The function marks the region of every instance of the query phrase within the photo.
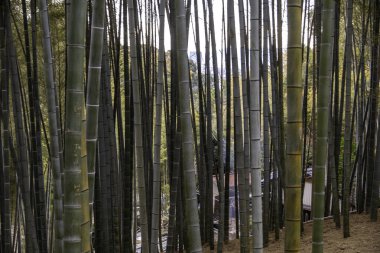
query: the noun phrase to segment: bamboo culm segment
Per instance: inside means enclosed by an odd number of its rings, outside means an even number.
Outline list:
[[[317,125],[316,150],[315,152],[316,156],[315,167],[313,171],[313,199],[312,203],[313,223],[313,242],[312,249],[313,253],[323,253],[323,228],[325,196],[325,174],[327,163],[328,133],[329,110],[330,90],[332,71],[332,57],[330,57],[332,52],[334,15],[334,1],[330,0],[323,0],[322,23],[322,31],[321,46],[319,68],[319,86],[317,98]]]
[[[194,162],[193,137],[190,110],[189,71],[187,52],[187,35],[183,32],[186,28],[186,24],[184,2],[183,0],[175,0],[176,27],[177,41],[176,40],[177,52],[178,71],[179,91],[179,106],[181,118],[182,143],[183,175],[183,183],[185,206],[186,235],[186,251],[191,253],[202,252],[202,248],[200,234],[199,217],[198,212],[193,210],[198,210],[198,206],[196,192],[196,183]]]
[[[287,116],[286,166],[285,175],[285,252],[300,252],[301,197],[301,176],[302,172],[301,168],[302,154],[302,94],[302,57],[301,34],[302,7],[301,0],[287,0],[288,16],[288,57],[287,80],[287,109],[288,107]]]
[[[87,0],[77,0],[71,2],[69,7],[67,39],[67,86],[65,118],[65,132],[64,179],[64,253],[82,253],[82,223],[83,219],[82,206],[82,188],[81,153],[82,118],[84,101],[84,69],[86,24],[87,10]]]
[[[251,38],[250,57],[250,102],[250,161],[252,190],[252,228],[253,240],[252,247],[254,253],[259,253],[263,252],[263,227],[262,208],[261,171],[261,146],[260,142],[261,136],[260,121],[260,70],[259,66],[260,62],[259,27],[259,0],[250,0],[251,12],[251,30],[250,34]]]

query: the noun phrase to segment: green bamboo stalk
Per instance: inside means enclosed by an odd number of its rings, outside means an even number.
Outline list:
[[[162,95],[163,91],[164,71],[165,57],[164,38],[165,12],[166,0],[161,0],[159,7],[159,16],[160,20],[159,27],[159,49],[157,78],[156,95],[156,107],[154,140],[153,183],[153,194],[152,217],[151,240],[151,244],[150,249],[152,253],[158,252],[158,231],[160,224],[159,225],[160,192],[160,162],[161,140],[161,132],[162,110]]]
[[[238,0],[239,19],[240,39],[240,61],[241,65],[240,68],[241,72],[242,86],[243,114],[243,136],[244,168],[244,190],[242,193],[246,202],[247,210],[246,215],[240,217],[245,219],[244,223],[247,224],[247,235],[248,235],[249,225],[249,214],[248,210],[249,204],[249,179],[250,157],[250,139],[248,136],[250,135],[249,130],[249,112],[248,89],[247,89],[249,83],[247,69],[249,64],[247,56],[248,52],[247,50],[248,44],[247,39],[245,17],[243,0]],[[249,249],[249,236],[248,236],[247,245],[247,249]]]
[[[278,177],[279,185],[278,189],[279,193],[278,195],[279,199],[278,203],[280,208],[279,209],[279,214],[280,224],[281,229],[283,225],[282,208],[282,187],[284,179],[283,177],[284,173],[283,172],[285,168],[285,144],[284,123],[284,119],[283,84],[283,57],[282,34],[282,0],[277,0],[277,34],[278,38],[277,43],[278,43],[277,48],[278,52],[277,54],[278,60],[277,58],[278,74],[278,88],[279,92],[278,97],[279,131],[279,148],[280,166],[278,172]]]
[[[86,136],[87,158],[89,189],[89,196],[90,212],[92,212],[94,199],[95,166],[96,154],[96,147],[98,135],[98,125],[99,103],[100,82],[101,74],[101,68],[103,49],[103,42],[105,11],[105,0],[96,0],[93,2],[91,32],[88,72],[86,102],[86,114],[87,118],[86,123]]]
[[[378,112],[378,118],[380,118],[379,110],[373,110],[378,105],[379,97],[379,83],[375,84],[377,79],[377,82],[379,82],[380,74],[380,56],[379,49],[380,35],[379,37],[380,29],[380,2],[378,1],[373,6],[374,10],[373,11],[374,15],[373,22],[373,43],[374,47],[378,46],[378,49],[372,51],[371,78],[374,85],[372,86],[375,87],[371,89],[371,93],[373,93],[372,101],[371,118],[374,123],[375,121],[376,111]],[[371,187],[367,189],[372,193],[367,192],[367,196],[370,195],[371,197],[366,204],[370,206],[366,210],[370,212],[371,221],[377,221],[377,213],[379,202],[379,181],[380,177],[379,173],[380,151],[379,146],[380,148],[379,141],[380,139],[378,130],[377,146],[376,151],[376,157],[373,152],[374,146],[372,146],[371,154],[376,161],[370,164],[372,165],[367,168],[373,167],[373,172],[371,173],[373,176]],[[371,181],[367,177],[368,182]],[[374,140],[371,141],[374,142]]]
[[[1,218],[1,229],[2,243],[1,248],[6,252],[12,252],[11,229],[11,221],[10,180],[10,163],[9,140],[10,139],[9,132],[9,89],[7,63],[5,31],[5,9],[4,2],[0,2],[0,62],[1,66],[0,75],[1,101],[0,103],[2,119],[0,125],[2,124],[1,131],[2,139],[2,148],[3,160],[1,165],[2,169],[2,176],[3,188],[3,206],[1,210],[3,212]]]
[[[65,122],[66,124],[65,133],[64,180],[64,253],[78,253],[82,251],[82,238],[81,233],[83,217],[82,208],[82,193],[81,146],[81,137],[82,133],[81,129],[84,100],[84,89],[83,85],[84,75],[84,67],[86,23],[87,13],[87,0],[77,0],[71,2],[69,7],[67,39],[67,76]]]
[[[202,65],[201,63],[200,38],[199,28],[198,5],[198,1],[196,0],[194,2],[195,35],[196,45],[197,71],[197,79],[199,99],[198,98],[199,118],[199,132],[200,134],[199,138],[199,142],[200,172],[198,176],[199,180],[200,200],[200,223],[201,239],[203,244],[206,240],[206,212],[206,203],[205,199],[206,195],[206,188],[205,177],[204,175],[207,167],[205,159],[206,155],[205,150],[205,128],[204,124],[205,122],[204,116],[203,95]]]
[[[63,207],[62,196],[61,167],[59,152],[58,125],[57,118],[56,92],[54,78],[52,53],[48,15],[48,10],[46,0],[40,0],[39,3],[41,25],[43,32],[43,40],[44,66],[46,87],[46,94],[48,105],[48,110],[50,141],[50,157],[52,166],[54,181],[54,228],[55,232],[54,243],[54,252],[59,253],[63,251]]]
[[[133,139],[132,116],[132,102],[130,76],[129,51],[128,40],[128,16],[127,14],[128,10],[127,1],[124,1],[123,6],[123,31],[124,41],[123,52],[124,90],[125,97],[124,101],[125,115],[124,119],[125,125],[124,132],[125,130],[125,149],[126,165],[122,172],[123,187],[122,216],[122,243],[124,252],[132,252],[132,235],[131,235],[133,219],[132,218],[133,208],[129,208],[132,206],[133,192]]]
[[[254,253],[258,253],[263,252],[263,232],[262,199],[261,180],[262,176],[261,169],[261,145],[260,104],[260,54],[259,31],[259,0],[250,0],[251,14],[250,21],[251,25],[250,38],[251,36],[250,55],[250,115],[249,119],[250,123],[250,159],[252,194],[252,228],[253,240],[252,247]]]
[[[17,146],[16,144],[17,149],[10,149],[17,169],[16,169],[18,181],[18,186],[20,187],[23,205],[23,209],[25,214],[25,223],[24,228],[26,245],[25,247],[27,252],[39,252],[39,248],[35,221],[33,216],[31,196],[30,177],[30,173],[28,164],[27,143],[23,119],[21,92],[21,83],[18,68],[16,49],[13,43],[13,39],[9,15],[6,14],[5,23],[6,21],[6,35],[7,41],[6,43],[7,47],[6,49],[9,53],[8,57],[10,66],[10,72],[12,83],[12,91],[13,113],[15,131]],[[10,12],[9,3],[6,3],[6,12]],[[12,143],[9,142],[10,148]]]
[[[98,200],[95,207],[97,216],[95,221],[97,225],[96,226],[97,233],[95,238],[96,242],[96,250],[108,252],[111,252],[111,237],[109,220],[107,207],[111,206],[110,201],[110,182],[109,178],[110,172],[109,165],[106,163],[109,161],[107,137],[107,127],[106,122],[107,120],[105,98],[105,86],[108,81],[108,77],[107,73],[108,69],[108,53],[106,45],[104,41],[103,46],[102,68],[101,81],[100,101],[98,125],[99,125],[98,140],[99,144],[98,145],[99,158],[104,158],[99,160],[99,164],[96,173],[97,186],[99,189],[99,193],[96,197]],[[106,36],[104,36],[104,40],[106,40]]]
[[[319,68],[319,85],[317,97],[317,120],[315,162],[315,168],[313,168],[313,199],[312,203],[313,225],[313,236],[312,252],[316,253],[323,252],[323,226],[324,216],[325,194],[325,174],[327,163],[328,135],[329,109],[330,93],[331,87],[330,89],[332,74],[332,59],[331,55],[332,51],[333,39],[334,9],[334,0],[323,0],[322,21],[322,28],[321,45]]]
[[[206,139],[205,144],[206,166],[206,188],[205,207],[206,211],[205,216],[206,220],[206,224],[205,228],[206,232],[206,239],[211,250],[215,249],[214,248],[214,243],[213,220],[213,187],[212,176],[213,172],[214,150],[212,131],[212,123],[211,86],[211,72],[210,67],[211,63],[210,56],[210,41],[209,37],[210,29],[208,26],[207,18],[203,18],[204,23],[205,51],[205,72],[204,76],[205,82],[205,110],[206,120],[204,123],[206,124],[205,131],[205,135]],[[207,12],[206,1],[202,0],[203,10],[203,16],[207,17]]]
[[[129,29],[131,65],[132,83],[133,97],[134,119],[135,147],[135,165],[139,198],[140,214],[140,222],[142,242],[142,252],[144,253],[149,252],[148,224],[147,220],[146,199],[145,179],[144,170],[144,161],[142,127],[142,115],[140,95],[140,84],[138,70],[136,39],[138,39],[136,36],[135,11],[134,0],[128,0],[128,5],[129,23],[130,29]]]
[[[374,162],[375,166],[374,171],[373,186],[372,191],[371,210],[370,214],[371,218],[371,221],[376,221],[378,220],[378,216],[377,211],[378,213],[378,207],[380,202],[379,197],[380,174],[380,134],[378,134],[377,137],[376,159]],[[378,91],[378,99],[380,98],[380,94]],[[378,120],[380,120],[380,114],[378,114]],[[379,59],[380,61],[380,56]]]
[[[233,85],[234,118],[235,124],[234,131],[235,129],[235,155],[236,169],[239,175],[238,177],[239,199],[240,225],[241,229],[240,244],[241,252],[244,252],[248,250],[248,234],[247,213],[246,201],[244,191],[245,187],[244,168],[244,153],[243,140],[242,117],[241,99],[240,90],[239,77],[238,62],[237,51],[236,34],[235,27],[234,4],[232,0],[229,0],[227,4],[228,16],[228,31],[230,38],[231,46]]]
[[[352,23],[353,5],[352,0],[347,0],[347,26],[346,31],[345,54],[345,64],[344,64],[346,73],[345,78],[346,91],[345,108],[345,113],[344,142],[343,165],[343,197],[342,202],[343,224],[343,232],[344,238],[350,237],[349,220],[349,214],[350,202],[349,198],[350,194],[351,161],[351,149],[352,151],[351,142],[351,80],[352,58],[352,48],[353,28]]]
[[[370,1],[370,5],[372,10],[371,13],[372,26],[371,41],[371,56],[370,79],[370,87],[371,91],[369,95],[370,103],[368,123],[368,130],[367,155],[366,181],[365,209],[365,210],[370,211],[372,196],[374,173],[374,166],[375,164],[371,161],[375,161],[375,151],[376,143],[375,145],[376,121],[376,117],[378,109],[378,105],[377,94],[379,89],[378,85],[379,75],[379,65],[376,59],[378,58],[379,53],[378,47],[380,40],[379,41],[380,23],[380,17],[379,13],[380,5],[379,1]]]
[[[224,207],[225,203],[224,190],[224,176],[223,149],[222,145],[223,139],[223,125],[222,108],[221,97],[218,68],[216,43],[215,34],[214,18],[212,2],[211,0],[208,0],[209,18],[209,23],[211,39],[213,69],[215,97],[215,103],[217,123],[217,138],[218,162],[219,186],[219,220],[218,237],[217,248],[218,252],[222,252],[223,248],[224,230]]]
[[[301,0],[287,0],[288,16],[288,43],[287,92],[287,135],[286,147],[287,145],[285,181],[285,252],[300,252],[301,192],[301,184],[302,136],[302,77],[302,56],[301,33],[301,13],[302,9]]]
[[[263,96],[263,152],[264,174],[263,201],[263,242],[265,247],[267,246],[269,241],[270,211],[270,184],[271,180],[270,171],[270,139],[269,134],[270,122],[270,117],[268,79],[269,72],[268,71],[269,66],[268,61],[269,55],[268,46],[270,38],[269,7],[268,0],[263,0],[263,45],[262,52],[263,56],[262,65],[262,74],[263,84],[262,88]]]
[[[83,106],[83,110],[81,124],[81,183],[81,192],[82,218],[81,229],[82,249],[82,253],[86,253],[91,252],[91,243],[90,238],[91,228],[90,217],[89,192],[88,171],[87,162],[86,129],[86,121],[85,106]]]
[[[190,109],[189,76],[189,70],[187,52],[187,35],[183,32],[186,28],[185,8],[183,0],[175,0],[176,28],[177,38],[176,36],[178,70],[179,92],[179,105],[181,117],[182,145],[183,183],[185,206],[186,238],[187,242],[186,245],[186,252],[202,252],[200,233],[199,218],[197,210],[196,183],[194,161],[193,138]]]
[[[29,150],[30,154],[29,157],[31,169],[31,174],[34,181],[32,185],[34,189],[34,201],[35,203],[33,207],[37,233],[37,239],[41,253],[47,253],[47,239],[46,216],[46,206],[44,194],[44,179],[42,165],[41,139],[40,132],[36,132],[37,128],[40,130],[39,108],[36,108],[35,98],[38,97],[38,91],[35,84],[38,80],[34,80],[34,74],[32,70],[30,35],[29,37],[28,13],[25,0],[21,0],[21,4],[23,24],[23,29],[25,50],[24,52],[26,67],[26,76],[28,89],[29,103],[28,101],[29,109],[29,129],[27,130],[29,138]],[[31,12],[35,11],[35,1],[31,1]],[[35,26],[35,16],[33,12],[31,24]]]

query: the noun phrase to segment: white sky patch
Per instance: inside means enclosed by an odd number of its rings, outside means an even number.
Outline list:
[[[218,60],[218,66],[221,66],[221,51],[226,49],[224,48],[223,19],[223,2],[224,4],[224,9],[225,29],[227,29],[227,22],[228,18],[227,11],[227,4],[228,0],[213,0],[214,27]],[[202,65],[204,64],[205,48],[204,14],[203,9],[202,0],[198,0],[199,35],[200,37],[200,49],[202,57]],[[193,0],[192,4],[189,33],[188,44],[188,53],[190,58],[195,59],[196,45],[195,40],[194,3]],[[241,42],[240,37],[239,14],[238,0],[234,0],[235,22],[235,28],[236,34],[238,56],[240,60],[240,48]],[[286,50],[287,44],[287,34],[286,11],[286,1],[282,0],[282,45]],[[249,18],[250,14],[250,6],[249,1],[243,0],[245,15],[245,23],[248,33],[250,32],[250,22]],[[168,21],[166,16],[165,29],[165,50],[170,49],[170,33]],[[277,23],[277,4],[275,5],[275,20]],[[209,24],[209,20],[207,15],[207,27]],[[227,37],[227,31],[224,32]],[[207,7],[207,0],[206,0],[206,9]],[[276,4],[277,0],[273,0]],[[270,7],[270,13],[271,11],[271,5]],[[210,53],[210,59],[211,57],[211,51]]]
[[[224,46],[223,31],[223,10],[224,8],[225,29],[227,29],[227,22],[228,18],[227,11],[227,4],[228,0],[212,0],[214,19],[214,25],[216,44],[218,59],[218,66],[221,66],[221,52],[225,50]],[[196,45],[195,41],[194,0],[192,0],[188,45],[188,51],[189,57],[195,60]],[[200,37],[200,49],[202,57],[202,65],[204,65],[205,47],[204,15],[202,0],[198,0],[199,35]],[[281,0],[282,4],[282,47],[285,52],[287,45],[288,28],[287,25],[287,0]],[[238,0],[234,0],[235,22],[235,26],[238,56],[240,60],[240,48],[241,42],[240,37]],[[249,18],[250,12],[250,0],[242,0],[244,5],[246,28],[249,36],[250,30],[250,22]],[[170,32],[167,14],[165,11],[165,49],[166,51],[170,50]],[[143,0],[141,8],[142,12],[140,17],[143,31],[141,38],[145,40],[144,32],[147,26],[145,23],[145,13],[147,6],[144,6],[144,2]],[[274,11],[274,20],[277,26],[277,0],[268,0],[271,23],[271,30],[272,28],[272,2],[275,2]],[[159,19],[158,14],[158,3],[156,9],[157,13],[156,22],[157,27],[156,31],[158,36]],[[310,0],[308,11],[313,11],[314,0]],[[120,0],[115,0],[116,9],[119,13]],[[157,36],[155,45],[158,49],[159,40]],[[121,43],[124,44],[123,39],[123,31],[121,31]],[[307,31],[304,35],[304,41],[306,44],[307,38]],[[208,0],[205,0],[206,10],[208,12],[207,3]],[[207,27],[209,24],[208,13],[207,14]],[[157,4],[157,0],[150,0]],[[311,14],[309,18],[313,18]],[[247,45],[251,45],[249,41]],[[210,52],[210,60],[211,58],[211,50]],[[227,36],[227,31],[225,31],[225,32]],[[211,43],[210,45],[210,51],[211,49]],[[150,1],[146,4],[148,5]],[[310,46],[312,47],[312,42]]]

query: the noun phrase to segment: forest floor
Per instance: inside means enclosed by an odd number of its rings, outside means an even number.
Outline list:
[[[339,229],[336,229],[333,219],[326,219],[324,225],[324,252],[331,253],[379,253],[380,251],[380,219],[376,222],[371,222],[368,214],[356,214],[354,213],[350,215],[350,231],[351,237],[347,238],[343,238],[343,228]],[[312,244],[312,222],[308,222],[304,224],[304,232],[301,241],[301,252],[311,252]],[[284,230],[280,230],[280,238],[277,242],[274,237],[274,233],[270,233],[269,246],[264,251],[269,253],[283,252],[284,242]],[[223,252],[239,252],[239,240],[236,239],[229,242],[224,248]],[[210,252],[210,250],[208,249],[203,252]],[[380,215],[380,210],[378,210],[378,215]]]

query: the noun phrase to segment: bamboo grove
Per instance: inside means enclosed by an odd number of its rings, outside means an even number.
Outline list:
[[[313,219],[312,252],[323,252],[323,230],[325,217],[332,216],[343,238],[350,237],[350,216],[352,212],[365,213],[372,222],[378,220],[380,169],[380,0],[220,0],[5,0],[0,2],[0,246],[0,253],[21,252],[31,253],[122,252],[201,252],[207,249],[223,252],[230,240],[239,240],[239,252],[263,252],[269,244],[269,234],[279,241],[280,231],[285,230],[284,252],[300,252],[304,220]],[[305,213],[305,183],[312,181],[311,206]]]

